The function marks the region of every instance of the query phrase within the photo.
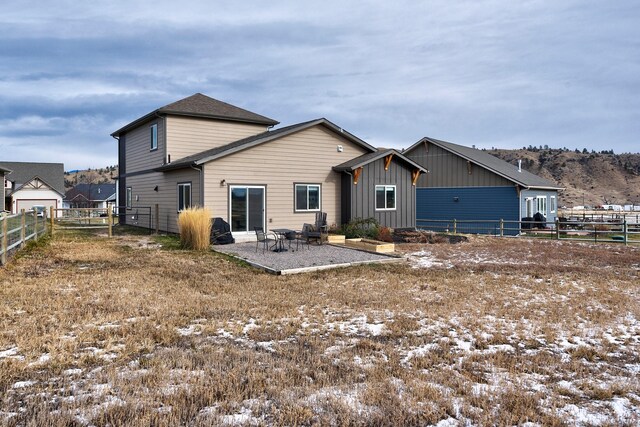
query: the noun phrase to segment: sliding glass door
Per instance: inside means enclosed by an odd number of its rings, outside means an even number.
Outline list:
[[[234,185],[230,187],[230,194],[229,198],[230,202],[230,223],[232,232],[248,232],[253,233],[255,227],[265,227],[265,187],[261,186],[236,186]]]

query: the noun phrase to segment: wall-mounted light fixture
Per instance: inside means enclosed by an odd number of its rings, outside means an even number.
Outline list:
[[[220,182],[220,186],[223,187],[226,185],[226,180],[224,179],[223,178]]]
[[[157,192],[159,191],[159,189],[157,185],[154,187],[154,191]]]
[[[459,197],[454,197],[453,200],[455,202],[459,202]]]

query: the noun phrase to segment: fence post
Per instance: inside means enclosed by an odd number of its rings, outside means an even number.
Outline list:
[[[0,257],[0,262],[1,266],[6,264],[7,256],[7,246],[8,248],[7,241],[7,219],[6,217],[2,219],[1,218],[2,224],[2,237],[0,245],[0,249],[2,253]]]
[[[108,231],[108,237],[111,238],[112,236],[112,215],[111,204],[109,203],[107,203],[107,211]]]
[[[500,237],[503,237],[504,235],[504,221],[501,217],[500,222]]]
[[[50,206],[50,235],[53,236],[54,222],[54,210],[53,206]]]
[[[155,204],[155,233],[156,235],[159,234],[159,204]]]
[[[625,247],[628,243],[628,227],[626,219],[626,217],[623,222],[623,231],[624,241]]]
[[[34,240],[37,241],[38,239],[38,216],[36,211],[34,210],[33,209],[34,225],[34,234],[35,232]]]
[[[24,248],[26,236],[26,216],[25,209],[21,209],[21,234],[20,238],[21,242],[20,246]]]
[[[560,238],[559,220],[560,219],[556,217],[555,220],[555,226],[556,236],[556,240],[559,240]]]
[[[454,217],[453,222],[453,234],[456,234],[457,232],[457,221]]]

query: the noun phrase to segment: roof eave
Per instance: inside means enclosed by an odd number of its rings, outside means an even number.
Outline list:
[[[228,121],[257,124],[274,126],[280,123],[272,119],[266,118],[266,116],[264,120],[260,119],[248,119],[231,117],[211,114],[199,113],[192,113],[161,108],[156,111],[160,114],[193,117],[213,119]]]

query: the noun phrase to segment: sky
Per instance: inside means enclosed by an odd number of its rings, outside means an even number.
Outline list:
[[[324,117],[376,147],[406,148],[425,136],[480,148],[521,148],[528,145],[640,153],[640,4],[637,0],[489,1],[269,1],[57,1],[18,1],[4,2],[0,16],[0,161],[64,162],[66,170],[102,167],[117,164],[117,143],[109,135],[124,125],[160,107],[198,92],[280,121],[282,126]]]

